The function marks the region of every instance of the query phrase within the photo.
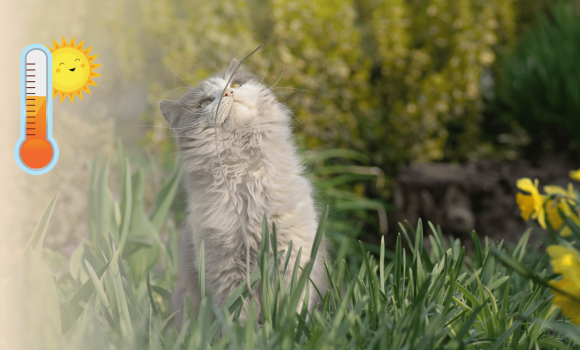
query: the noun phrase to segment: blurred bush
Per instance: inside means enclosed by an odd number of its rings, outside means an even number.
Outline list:
[[[482,75],[513,40],[516,26],[515,3],[509,0],[463,0],[458,2],[446,0],[401,1],[397,0],[323,1],[251,0],[236,2],[217,1],[209,3],[200,1],[127,1],[117,22],[113,21],[126,70],[142,75],[151,85],[151,106],[169,90],[174,98],[181,93],[172,91],[179,79],[193,84],[226,65],[232,57],[241,57],[262,42],[266,45],[261,54],[253,56],[248,65],[269,84],[284,102],[293,107],[300,124],[299,130],[301,144],[307,148],[347,148],[368,154],[374,164],[389,168],[408,161],[463,160],[477,158],[493,152],[491,145],[481,141],[479,127],[483,105]],[[152,142],[160,142],[166,135],[163,129],[153,129],[150,135]],[[162,118],[155,118],[153,124],[163,125]],[[168,66],[175,74],[159,68]]]
[[[501,85],[500,96],[508,108],[504,118],[517,121],[531,137],[534,152],[545,154],[565,151],[571,148],[576,154],[580,149],[580,138],[574,131],[580,129],[580,66],[577,61],[580,56],[580,14],[577,6],[570,2],[559,2],[552,5],[546,13],[540,13],[536,25],[525,31],[513,52],[506,60],[503,66],[505,80]]]
[[[331,215],[340,212],[340,220],[334,217],[332,222],[346,225],[342,232],[383,232],[386,215],[392,208],[392,184],[400,168],[409,163],[432,162],[465,162],[486,158],[515,161],[522,146],[529,142],[528,133],[513,119],[501,120],[497,117],[506,109],[489,109],[499,99],[496,86],[503,72],[499,64],[515,45],[519,34],[534,24],[533,10],[546,8],[546,0],[415,0],[411,1],[391,0],[303,1],[273,0],[217,1],[209,3],[200,1],[129,0],[115,5],[117,10],[104,20],[113,31],[120,64],[127,80],[141,82],[148,87],[149,112],[145,116],[145,123],[151,126],[141,148],[159,159],[161,173],[168,173],[174,148],[165,123],[157,109],[159,99],[177,99],[186,89],[219,70],[226,69],[232,57],[243,57],[261,43],[265,46],[246,63],[246,68],[257,74],[295,114],[297,139],[301,149],[318,152],[346,149],[369,158],[334,156],[310,163],[314,180],[324,202],[331,203]],[[380,187],[376,175],[360,174],[358,167],[367,167],[366,172],[379,170],[384,181]]]
[[[314,168],[321,191],[337,203],[352,198],[342,208],[351,208],[356,221],[361,220],[377,231],[384,231],[386,203],[391,201],[391,183],[400,165],[410,162],[449,161],[464,161],[496,154],[498,150],[481,135],[480,127],[484,102],[485,78],[493,74],[492,65],[513,41],[517,28],[516,3],[511,0],[428,0],[414,1],[386,0],[313,1],[261,0],[203,2],[199,1],[128,0],[108,21],[114,30],[123,71],[132,79],[141,78],[149,87],[150,112],[146,117],[152,126],[145,142],[159,154],[170,154],[173,149],[165,123],[157,111],[157,101],[163,98],[177,99],[184,91],[180,87],[196,84],[219,69],[225,69],[233,57],[243,57],[262,42],[265,48],[246,63],[248,68],[264,79],[281,101],[291,107],[297,119],[297,138],[302,149],[323,151],[344,148],[369,157],[363,162],[357,157],[331,157],[312,166],[343,167],[341,173],[322,173]],[[374,175],[353,176],[352,166],[376,167],[386,179],[386,185],[377,186]],[[336,184],[323,183],[341,175]],[[365,202],[364,198],[372,198],[375,202]]]

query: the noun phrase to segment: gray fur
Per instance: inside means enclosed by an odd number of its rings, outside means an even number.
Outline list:
[[[234,59],[226,73],[209,78],[190,90],[177,101],[162,100],[159,105],[163,116],[169,123],[177,142],[178,153],[182,159],[182,174],[188,202],[188,229],[180,244],[180,261],[178,285],[173,297],[173,311],[182,311],[184,296],[191,296],[196,312],[199,305],[198,276],[198,260],[200,243],[204,242],[206,272],[206,285],[215,307],[221,308],[231,293],[246,277],[246,245],[250,246],[250,271],[257,267],[257,252],[260,248],[263,214],[267,216],[269,224],[275,221],[278,237],[278,249],[286,251],[291,240],[293,248],[285,280],[288,284],[298,250],[302,248],[300,267],[307,265],[318,223],[318,213],[312,198],[312,185],[302,174],[304,169],[292,138],[290,111],[276,100],[274,94],[253,75],[239,69],[231,83],[242,84],[237,88],[228,88],[230,95],[223,97],[218,115],[218,148],[232,196],[226,187],[216,152],[214,122],[215,108],[227,81],[237,65]],[[321,292],[325,293],[328,286],[323,260],[325,254],[322,244],[310,277]],[[311,309],[319,301],[315,290],[311,288],[309,304]],[[214,99],[204,109],[199,106],[208,97]],[[183,318],[179,314],[175,320]]]

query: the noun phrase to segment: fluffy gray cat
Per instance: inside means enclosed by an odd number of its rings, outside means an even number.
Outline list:
[[[181,169],[188,202],[187,229],[180,243],[179,283],[173,297],[172,309],[180,312],[183,308],[184,296],[190,295],[197,313],[200,300],[198,282],[198,260],[200,245],[204,241],[206,287],[216,308],[221,308],[234,289],[245,280],[247,272],[246,250],[250,251],[249,266],[250,272],[257,266],[257,252],[261,248],[263,215],[276,224],[279,250],[288,251],[288,245],[292,241],[293,248],[284,281],[289,284],[299,248],[303,248],[299,266],[304,267],[308,262],[318,224],[318,213],[312,198],[312,185],[302,174],[304,170],[292,139],[291,113],[257,77],[241,69],[237,71],[223,97],[217,117],[217,147],[224,170],[216,153],[214,118],[218,102],[227,82],[239,63],[234,59],[226,72],[209,78],[190,90],[177,101],[162,100],[159,104],[161,112],[169,124],[176,139],[178,153],[182,159]],[[321,244],[311,275],[312,280],[323,294],[328,290],[328,284],[323,261],[325,255]],[[317,294],[311,287],[309,305],[310,309],[320,300]],[[183,318],[179,314],[175,320]]]

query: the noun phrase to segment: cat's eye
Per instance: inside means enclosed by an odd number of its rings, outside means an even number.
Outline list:
[[[214,99],[213,97],[208,97],[201,101],[199,108],[200,106],[200,108],[204,108],[208,106]]]
[[[242,85],[239,83],[235,82],[231,84],[230,87],[233,88],[238,88]]]

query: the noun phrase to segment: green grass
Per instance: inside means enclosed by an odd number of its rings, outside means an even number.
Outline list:
[[[550,1],[546,13],[538,12],[536,24],[523,33],[517,44],[504,60],[502,68],[503,72],[497,92],[498,98],[509,107],[498,116],[508,122],[517,121],[532,138],[537,147],[533,152],[536,154],[542,151],[549,154],[563,152],[577,153],[580,148],[580,138],[574,131],[580,127],[580,69],[576,59],[580,53],[580,15],[576,2],[564,0],[565,1]]]
[[[425,232],[421,220],[415,228],[401,223],[394,250],[386,250],[383,240],[377,255],[370,254],[360,242],[360,263],[353,268],[344,253],[352,249],[353,241],[342,239],[334,259],[325,261],[331,288],[316,311],[308,313],[306,304],[299,314],[295,310],[312,267],[308,264],[301,275],[297,269],[284,272],[293,276],[291,286],[282,285],[278,266],[287,266],[289,254],[276,249],[276,228],[270,233],[264,220],[259,266],[250,275],[250,285],[261,290],[262,313],[258,316],[256,305],[244,299],[249,295],[245,280],[235,291],[220,311],[212,307],[210,290],[205,290],[204,272],[200,273],[202,301],[198,317],[184,318],[182,329],[171,328],[170,324],[176,315],[169,312],[169,297],[176,283],[178,234],[169,211],[181,179],[177,171],[165,182],[157,198],[154,210],[148,215],[143,208],[144,174],[140,171],[131,174],[128,160],[120,149],[121,187],[120,201],[115,201],[108,187],[109,162],[94,165],[90,192],[89,237],[79,245],[66,265],[60,255],[42,247],[52,211],[58,209],[56,196],[48,205],[40,220],[20,265],[6,285],[4,296],[10,301],[25,297],[22,303],[10,303],[7,314],[20,332],[11,334],[26,340],[26,349],[364,349],[580,349],[580,329],[559,318],[558,311],[551,309],[550,292],[544,283],[550,277],[549,258],[527,243],[532,231],[526,231],[513,249],[506,250],[502,243],[492,243],[485,237],[482,242],[473,232],[474,250],[467,254],[459,239],[444,237],[440,229],[428,222],[430,251],[423,246]],[[325,234],[328,212],[327,208],[318,227],[315,246],[330,238]],[[238,319],[243,308],[247,311],[248,322]],[[319,292],[316,288],[307,288],[307,294]],[[270,248],[277,253],[277,258],[269,255]],[[200,257],[200,266],[204,266],[204,253]],[[299,254],[299,259],[313,258]],[[187,313],[194,315],[190,304]]]

